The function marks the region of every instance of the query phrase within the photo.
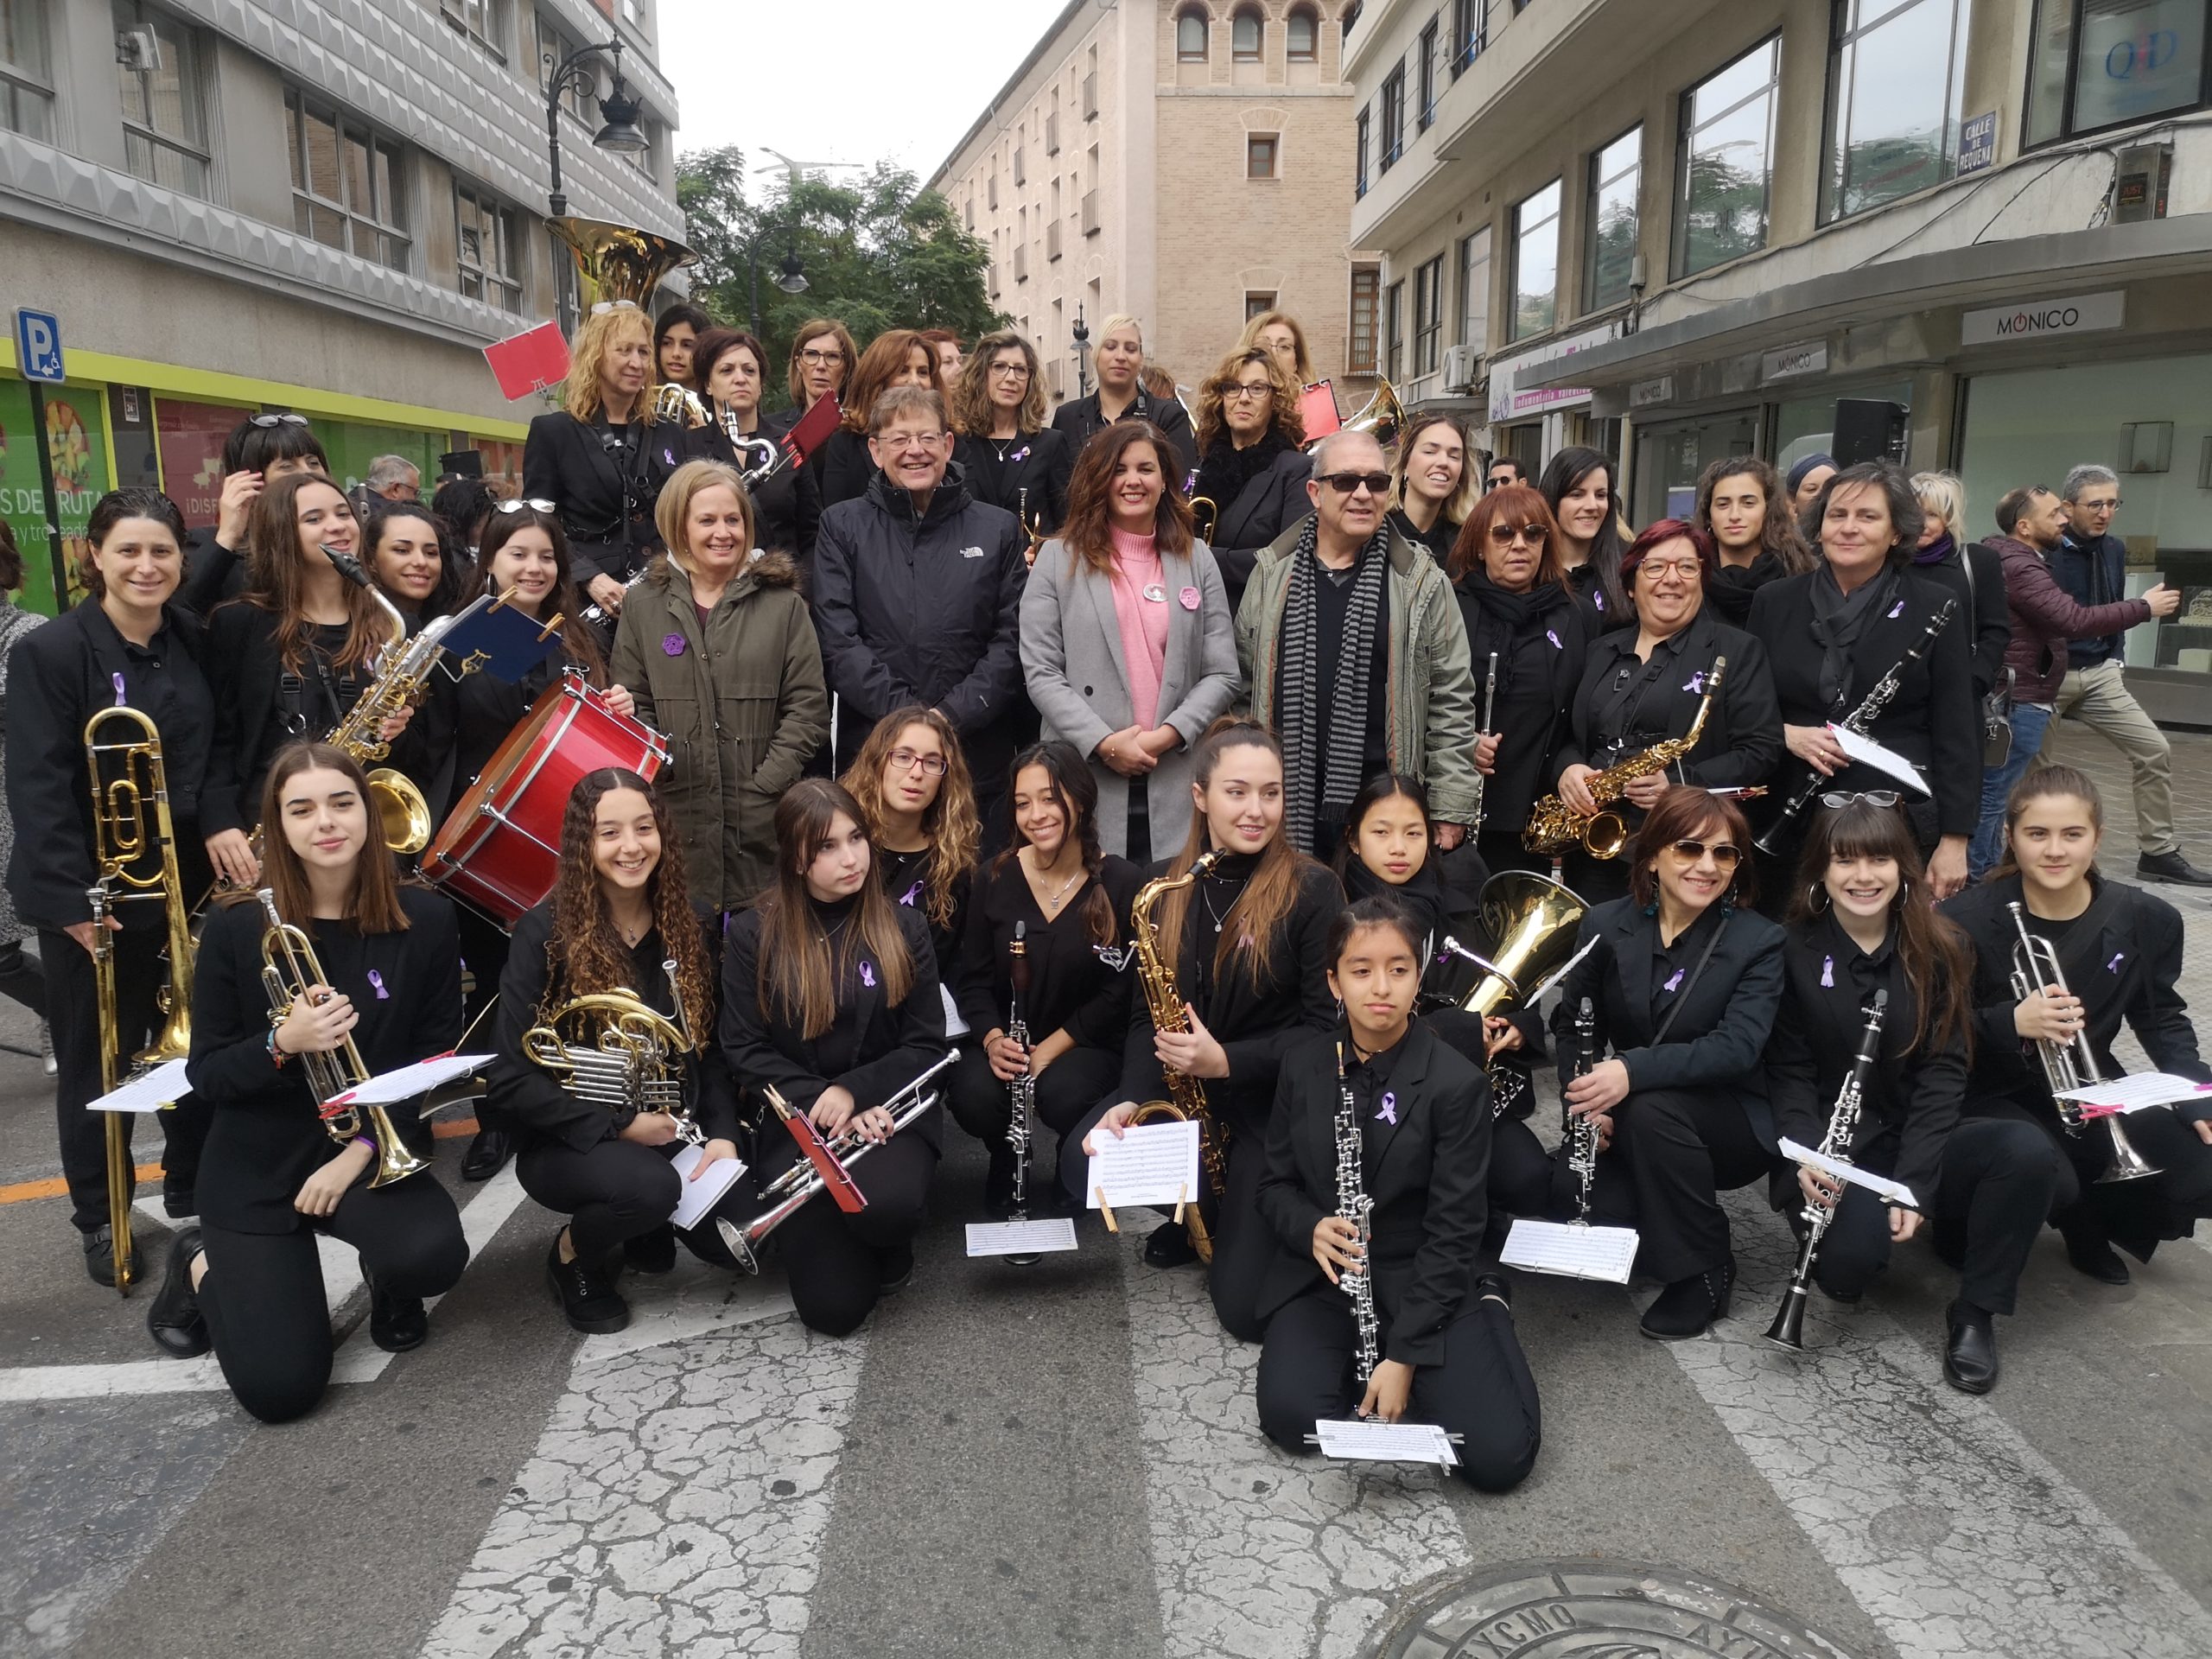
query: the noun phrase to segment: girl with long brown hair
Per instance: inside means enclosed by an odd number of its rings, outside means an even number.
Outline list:
[[[1710,463],[1698,476],[1692,521],[1713,538],[1718,550],[1718,568],[1708,587],[1707,600],[1724,622],[1740,629],[1747,620],[1753,594],[1770,582],[1811,569],[1815,556],[1805,545],[1787,503],[1782,479],[1770,462],[1758,456],[1742,454]]]
[[[878,335],[861,353],[842,394],[841,424],[822,447],[821,500],[823,511],[862,495],[877,469],[869,452],[872,410],[879,396],[893,387],[912,385],[945,394],[938,353],[917,330],[893,329]]]
[[[594,1334],[622,1330],[629,1307],[614,1287],[615,1254],[640,1272],[664,1273],[673,1267],[677,1230],[671,1223],[687,1179],[698,1180],[715,1162],[736,1157],[737,1090],[714,1041],[717,922],[693,906],[668,806],[650,782],[630,771],[611,768],[588,772],[575,787],[564,814],[555,891],[518,922],[503,977],[489,1089],[481,1114],[518,1142],[517,1176],[536,1201],[569,1217],[547,1252],[547,1280],[572,1329]],[[592,1042],[588,1027],[557,1027],[556,1012],[577,996],[611,993],[630,995],[673,1024],[683,1040],[664,1057],[677,1075],[685,1118],[646,1101],[613,1109],[579,1097],[538,1059],[543,1040],[529,1036],[535,1027],[556,1027],[570,1046]],[[714,1212],[741,1219],[747,1205],[734,1187],[700,1224],[682,1235],[696,1255],[721,1266],[733,1262],[709,1224]],[[704,1144],[688,1175],[671,1161],[694,1135]]]
[[[1165,1097],[1168,1067],[1201,1081],[1215,1121],[1229,1136],[1226,1191],[1204,1193],[1214,1239],[1210,1290],[1222,1326],[1242,1341],[1259,1340],[1258,1297],[1274,1242],[1254,1208],[1281,1057],[1306,1029],[1327,1029],[1338,1013],[1326,983],[1325,934],[1344,897],[1335,874],[1292,846],[1283,832],[1283,764],[1280,743],[1266,728],[1243,720],[1222,720],[1209,729],[1194,753],[1193,820],[1187,842],[1166,868],[1168,876],[1187,875],[1205,852],[1224,855],[1205,876],[1163,897],[1152,918],[1161,957],[1171,963],[1189,1017],[1185,1032],[1156,1030],[1148,1003],[1134,1009],[1127,1063],[1118,1088],[1062,1143],[1061,1182],[1080,1202],[1090,1144],[1098,1134],[1122,1135],[1138,1103]],[[1145,1253],[1153,1266],[1172,1267],[1193,1258],[1183,1225],[1170,1222],[1154,1232]]]
[[[1389,505],[1390,522],[1402,536],[1427,548],[1440,566],[1448,561],[1461,529],[1482,493],[1478,474],[1471,464],[1465,429],[1456,415],[1433,410],[1412,417],[1395,445]]]
[[[786,789],[776,808],[777,870],[774,884],[728,928],[724,965],[721,1045],[734,1072],[756,1088],[773,1087],[827,1137],[852,1128],[879,1146],[851,1170],[868,1205],[850,1215],[817,1194],[777,1230],[795,1307],[810,1329],[840,1337],[856,1328],[880,1296],[903,1287],[913,1268],[912,1245],[943,1142],[942,1114],[934,1108],[896,1135],[883,1103],[945,1053],[944,1006],[927,930],[918,911],[894,904],[874,876],[870,842],[859,803],[836,783],[808,778]],[[753,1178],[764,1188],[800,1156],[797,1145],[771,1123]]]
[[[893,711],[874,726],[840,782],[860,808],[859,819],[874,845],[873,866],[880,885],[894,905],[918,911],[927,925],[938,974],[951,982],[964,927],[970,884],[979,860],[982,832],[972,782],[962,746],[950,722],[934,709],[913,704]]]
[[[453,1198],[427,1170],[377,1186],[369,1178],[394,1152],[362,1132],[341,1145],[326,1131],[301,1058],[353,1045],[372,1077],[450,1051],[462,1033],[456,934],[451,902],[423,887],[400,884],[358,763],[325,743],[297,743],[276,756],[265,785],[264,887],[279,919],[306,932],[322,976],[275,1016],[263,980],[267,910],[242,894],[213,911],[196,953],[189,1083],[213,1115],[197,1186],[199,1223],[171,1238],[165,1282],[148,1311],[149,1331],[166,1353],[187,1358],[213,1349],[238,1403],[262,1421],[287,1421],[313,1408],[329,1381],[334,1350],[316,1240],[325,1233],[358,1249],[371,1295],[369,1335],[378,1347],[395,1353],[420,1345],[429,1332],[423,1302],[456,1282],[469,1256]],[[387,1118],[416,1158],[434,1150],[416,1101],[391,1105]]]
[[[1305,486],[1313,469],[1306,453],[1298,385],[1269,349],[1255,346],[1230,352],[1202,385],[1194,423],[1199,460],[1191,496],[1213,503],[1213,515],[1200,529],[1223,571],[1232,613],[1239,603],[1260,551],[1313,511]]]

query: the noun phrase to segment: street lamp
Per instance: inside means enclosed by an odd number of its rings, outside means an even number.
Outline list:
[[[810,285],[795,247],[796,223],[792,227],[793,240],[781,264],[779,274],[772,279],[776,287],[785,294],[794,296],[806,291]],[[751,318],[753,332],[756,338],[763,338],[760,311],[760,263],[757,252],[751,259]]]
[[[562,183],[559,118],[563,95],[572,89],[594,94],[597,86],[596,58],[606,55],[613,74],[607,96],[596,99],[604,124],[591,139],[594,148],[617,153],[639,153],[650,149],[650,140],[639,124],[642,103],[627,90],[620,67],[622,42],[619,35],[608,42],[584,47],[570,53],[551,69],[548,81],[547,124],[550,167],[550,215],[559,219],[567,213],[567,200]],[[548,53],[542,60],[550,65],[553,54]]]
[[[1084,320],[1083,303],[1079,299],[1077,316],[1071,329],[1072,350],[1077,364],[1079,398],[1088,395],[1089,330]]]

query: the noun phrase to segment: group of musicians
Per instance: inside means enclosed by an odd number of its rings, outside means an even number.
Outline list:
[[[1193,432],[1175,399],[1145,390],[1140,326],[1108,322],[1096,392],[1045,424],[1034,352],[1012,334],[980,341],[948,401],[933,341],[809,324],[789,354],[790,419],[760,412],[768,353],[749,334],[684,326],[699,421],[656,413],[671,358],[643,310],[618,302],[583,326],[564,409],[533,423],[522,499],[499,503],[478,543],[361,520],[308,437],[236,486],[243,547],[198,545],[158,492],[112,491],[91,515],[82,602],[14,645],[4,749],[14,908],[39,934],[54,1041],[62,1163],[92,1279],[133,1275],[93,1102],[188,1004],[190,1093],[159,1116],[169,1238],[148,1325],[169,1354],[214,1353],[241,1404],[271,1422],[309,1411],[332,1370],[315,1235],[358,1249],[378,1346],[412,1348],[468,1255],[418,1107],[346,1108],[342,1087],[463,1046],[492,1052],[468,1174],[514,1160],[524,1191],[564,1220],[545,1250],[548,1293],[579,1332],[622,1328],[621,1274],[668,1272],[677,1244],[725,1268],[779,1255],[804,1323],[842,1336],[907,1281],[950,1116],[988,1150],[983,1212],[1084,1215],[1089,1155],[1167,1101],[1204,1122],[1205,1190],[1145,1243],[1155,1268],[1202,1260],[1224,1331],[1261,1346],[1259,1424],[1296,1452],[1319,1415],[1414,1416],[1455,1432],[1465,1478],[1505,1491],[1534,1464],[1541,1414],[1497,1254],[1510,1221],[1577,1217],[1567,1156],[1534,1133],[1530,1071],[1555,1045],[1565,1123],[1596,1133],[1587,1218],[1638,1230],[1647,1336],[1695,1338],[1728,1312],[1737,1273],[1723,1192],[1762,1181],[1796,1230],[1818,1224],[1817,1289],[1849,1303],[1919,1234],[1959,1274],[1942,1369],[1954,1387],[1983,1392],[2038,1230],[2056,1226],[2075,1268],[2110,1284],[2212,1211],[2212,1109],[2181,1104],[2089,1119],[2055,1095],[2054,1052],[2111,1078],[2123,1022],[2163,1071],[2210,1080],[2177,988],[2183,929],[2171,905],[2098,873],[2099,793],[2064,766],[2029,772],[2005,807],[2004,862],[1967,887],[1980,747],[1971,626],[1946,582],[1916,568],[1922,510],[1893,467],[1832,468],[1789,531],[1764,462],[1723,462],[1689,519],[1624,534],[1603,456],[1483,491],[1463,430],[1424,418],[1388,478],[1332,471],[1297,440],[1302,344],[1277,318],[1224,360]],[[1376,684],[1422,684],[1387,658],[1395,583],[1442,569],[1463,734],[1481,790],[1472,823],[1439,821],[1389,720],[1319,719],[1314,741],[1366,743],[1372,770],[1317,861],[1287,826],[1313,820],[1315,779],[1261,723],[1214,616],[1259,554],[1291,558],[1314,617],[1376,614]],[[509,925],[435,890],[394,847],[372,762],[402,772],[442,818],[562,676],[667,736],[664,765],[591,770],[566,797],[550,891]],[[375,701],[397,639],[430,617],[493,593],[558,635],[519,682],[445,673],[406,707]],[[1558,999],[1479,1000],[1446,939],[1497,951],[1516,918],[1482,895],[1507,870],[1568,902]],[[160,760],[161,811],[106,789],[87,727],[118,708],[143,715]],[[1315,563],[1301,503],[1388,491],[1389,517],[1346,569]],[[1779,1138],[1819,1146],[1844,1095],[1854,1103],[1837,1156],[1911,1189],[1913,1208],[1782,1157]],[[137,873],[165,856],[168,882],[207,907],[188,971]],[[1222,526],[1267,520],[1266,546],[1217,560],[1184,505],[1190,480],[1214,480]],[[974,587],[978,621],[889,644],[874,635]],[[1055,642],[1082,622],[1096,651],[1044,663],[1031,601],[1052,583]],[[773,458],[819,401],[845,396],[827,441]],[[1923,792],[1840,744],[1834,721],[1922,773]],[[868,718],[831,640],[898,704]],[[834,629],[811,583],[817,534],[843,596]],[[686,1185],[745,1171],[678,1229]],[[1049,686],[1046,733],[1000,686]],[[1029,1107],[1058,1148],[1030,1169]]]

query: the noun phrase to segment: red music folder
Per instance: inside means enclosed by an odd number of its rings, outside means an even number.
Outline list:
[[[1326,379],[1304,386],[1300,399],[1300,410],[1303,420],[1306,442],[1309,444],[1339,429],[1342,423],[1331,382]]]
[[[505,397],[512,402],[563,381],[568,373],[570,360],[569,346],[557,324],[550,321],[484,348],[484,353]]]

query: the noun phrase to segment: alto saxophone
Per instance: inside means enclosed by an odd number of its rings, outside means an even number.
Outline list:
[[[1158,877],[1141,887],[1131,905],[1133,942],[1147,1007],[1157,1032],[1187,1032],[1188,1015],[1176,981],[1173,957],[1164,955],[1151,915],[1160,900],[1171,892],[1193,887],[1225,859],[1226,854],[1216,849],[1201,855],[1184,875]],[[1216,1196],[1226,1190],[1226,1136],[1210,1112],[1201,1082],[1171,1068],[1164,1073],[1169,1097],[1141,1103],[1130,1122],[1137,1126],[1160,1121],[1194,1121],[1200,1128],[1200,1156],[1205,1179]],[[1211,1262],[1213,1245],[1198,1203],[1185,1205],[1185,1224],[1192,1247],[1203,1262]]]
[[[1706,677],[1703,696],[1691,725],[1681,737],[1662,741],[1627,756],[1586,779],[1586,786],[1599,810],[1586,817],[1575,812],[1558,793],[1548,796],[1533,805],[1523,835],[1523,845],[1533,853],[1556,854],[1578,841],[1592,858],[1605,860],[1618,856],[1627,840],[1627,824],[1620,813],[1609,810],[1609,804],[1622,799],[1633,779],[1670,766],[1688,755],[1700,740],[1713,702],[1721,689],[1726,658],[1717,655]]]
[[[1372,1200],[1363,1189],[1363,1141],[1352,1091],[1346,1077],[1344,1042],[1335,1046],[1339,1102],[1334,1122],[1337,1156],[1338,1217],[1353,1224],[1362,1259],[1357,1274],[1348,1269],[1340,1276],[1353,1307],[1357,1335],[1356,1359],[1358,1384],[1363,1395],[1378,1360],[1378,1327],[1369,1254],[1372,1235]]]

